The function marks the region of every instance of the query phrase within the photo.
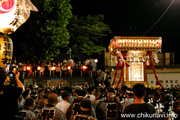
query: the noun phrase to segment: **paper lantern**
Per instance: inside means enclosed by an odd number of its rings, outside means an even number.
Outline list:
[[[0,39],[0,68],[5,68],[6,66],[6,64],[10,64],[12,60],[13,50],[13,43],[10,37],[9,37],[5,35],[2,36],[1,34]]]
[[[29,18],[30,14],[30,10],[34,11],[38,11],[36,7],[32,4],[30,0],[0,0],[0,32],[7,34],[9,34],[16,31],[16,29],[22,25],[24,23],[25,23],[28,18]]]

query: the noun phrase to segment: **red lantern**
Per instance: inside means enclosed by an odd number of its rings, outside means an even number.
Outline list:
[[[41,69],[40,65],[39,67],[38,65],[37,70],[40,71]]]
[[[84,71],[85,71],[89,68],[88,67],[84,65],[80,68]]]
[[[27,66],[26,70],[27,69],[28,72],[31,68],[30,66]]]
[[[52,68],[53,72],[56,68],[54,65]]]
[[[67,69],[70,70],[71,70],[71,66],[68,66]]]
[[[6,66],[6,64],[10,64],[12,60],[13,50],[13,43],[10,37],[9,37],[5,35],[3,37],[1,34],[0,39],[0,68],[5,68]]]

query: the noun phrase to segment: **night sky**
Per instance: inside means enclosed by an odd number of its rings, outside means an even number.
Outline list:
[[[104,45],[106,48],[109,44],[110,40],[111,39],[115,36],[141,36],[157,21],[167,8],[173,0],[106,0],[71,0],[72,10],[73,15],[79,15],[77,16],[88,15],[92,15],[103,14],[105,18],[105,23],[109,25],[113,32],[107,36],[104,40]],[[170,8],[162,18],[145,36],[161,36],[163,41],[162,50],[162,52],[175,52],[175,63],[176,63],[180,64],[179,50],[180,32],[180,0],[175,0],[171,7]]]

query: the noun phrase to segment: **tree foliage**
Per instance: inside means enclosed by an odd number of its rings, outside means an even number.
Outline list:
[[[95,54],[100,55],[104,49],[104,48],[101,44],[102,41],[104,36],[111,32],[109,25],[105,24],[104,21],[104,16],[102,15],[96,15],[94,16],[89,15],[85,16],[77,17],[79,16],[73,16],[70,20],[70,24],[68,25],[68,29],[70,33],[70,42],[69,47],[73,48],[72,49],[72,53],[73,57],[77,59],[81,59],[81,60],[89,57]]]
[[[24,32],[25,33],[24,37],[27,38],[21,44],[24,50],[28,56],[33,57],[40,59],[45,59],[50,60],[57,55],[60,54],[60,48],[66,47],[69,43],[69,33],[67,29],[68,21],[72,16],[71,9],[70,0],[32,0],[33,4],[38,8],[39,12],[36,13],[32,12],[30,17],[26,24],[21,28]]]

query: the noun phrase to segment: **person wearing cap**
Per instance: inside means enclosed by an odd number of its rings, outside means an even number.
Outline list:
[[[66,112],[66,116],[67,120],[70,120],[71,117],[77,114],[79,114],[83,111],[80,109],[80,105],[81,101],[85,98],[86,95],[87,97],[87,92],[85,90],[81,89],[77,89],[75,90],[76,96],[76,98],[73,102],[69,107]],[[96,118],[96,114],[94,108],[92,108],[91,115],[91,116]]]
[[[123,118],[124,120],[129,119],[133,119],[137,120],[142,119],[150,119],[150,118],[147,118],[150,116],[142,116],[147,114],[150,115],[154,114],[156,113],[153,105],[149,104],[144,101],[145,93],[146,90],[144,85],[139,83],[136,83],[133,87],[133,94],[135,101],[134,103],[128,106],[127,105],[125,109],[124,110],[124,111],[121,116],[123,115],[132,114],[134,115],[132,116],[128,116],[127,118],[127,116]],[[153,119],[152,117],[151,120],[152,119]]]
[[[126,99],[124,104],[123,105],[122,114],[126,106],[130,106],[129,105],[134,103],[133,92],[134,91],[130,88],[127,88],[126,91],[125,96],[126,94],[127,99]]]
[[[57,108],[61,110],[65,115],[66,113],[66,112],[70,105],[70,103],[68,102],[70,99],[71,94],[69,92],[65,91],[61,94],[63,100],[61,101],[63,102],[59,102],[56,106]]]
[[[121,105],[120,102],[116,101],[116,93],[114,89],[115,88],[112,88],[108,89],[107,95],[107,99],[103,102],[99,102],[96,107],[96,111],[97,119],[100,120],[119,120],[120,118]]]
[[[71,116],[70,120],[80,120],[78,119],[87,120],[98,120],[96,118],[91,116],[92,108],[93,108],[92,105],[91,101],[88,99],[83,99],[80,104],[80,107],[81,113],[78,113],[72,116]]]

